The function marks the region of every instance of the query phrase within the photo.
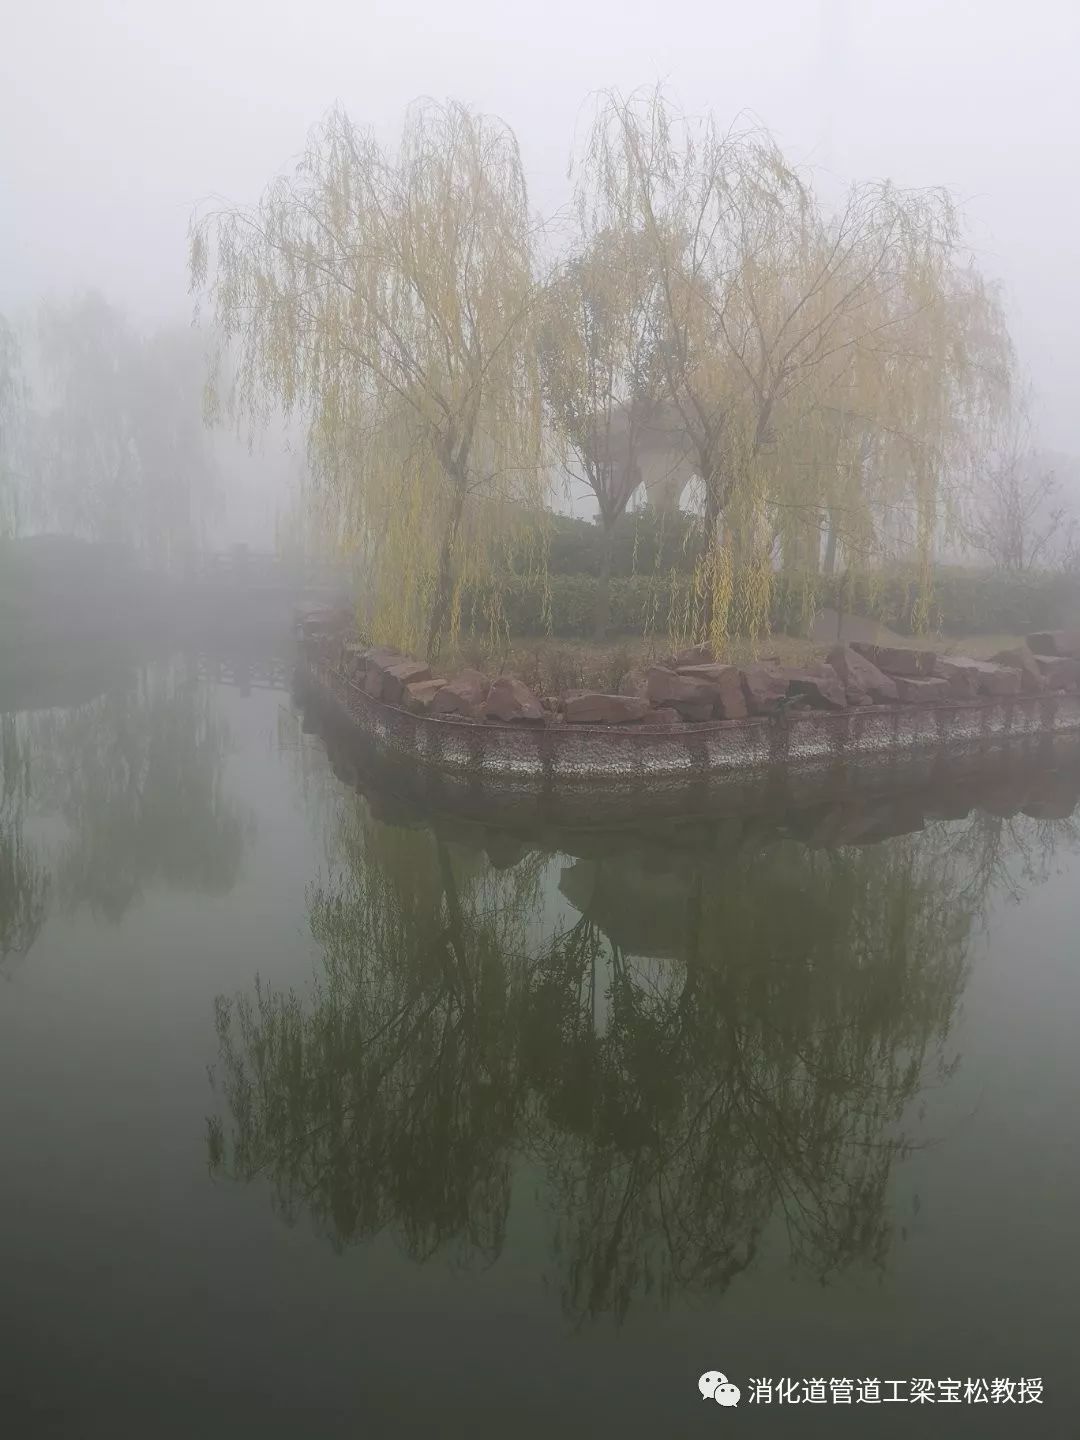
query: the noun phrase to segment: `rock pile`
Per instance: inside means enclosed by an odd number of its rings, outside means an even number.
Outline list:
[[[337,669],[373,699],[421,714],[474,722],[542,727],[546,725],[631,726],[669,729],[707,722],[739,722],[750,716],[774,716],[805,709],[835,712],[902,705],[928,705],[1080,690],[1080,632],[1050,632],[1031,636],[1025,645],[1001,652],[990,661],[920,649],[859,643],[833,647],[825,662],[790,669],[771,659],[739,667],[715,660],[705,646],[691,648],[645,669],[627,671],[615,693],[573,690],[561,696],[537,696],[520,678],[507,673],[491,679],[475,669],[464,669],[449,679],[433,675],[428,665],[387,647],[364,647],[351,637],[340,616],[325,614],[297,629],[307,651]]]

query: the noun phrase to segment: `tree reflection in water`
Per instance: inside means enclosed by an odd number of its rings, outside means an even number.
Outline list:
[[[145,891],[155,884],[213,894],[225,893],[236,883],[252,822],[224,793],[223,774],[230,734],[205,687],[180,663],[147,667],[133,681],[74,708],[0,716],[2,780],[0,800],[0,946],[4,951],[29,949],[50,905],[67,910],[83,905],[111,921],[119,921]],[[63,837],[54,845],[29,847],[25,839],[27,821],[41,818],[62,820]]]
[[[24,814],[29,793],[29,756],[13,714],[0,715],[0,963],[9,956],[25,954],[33,944],[45,920],[50,877],[26,841],[24,833]]]
[[[437,828],[380,824],[360,797],[347,796],[340,870],[309,893],[311,926],[322,952],[320,971],[304,994],[256,984],[253,993],[217,1000],[221,1112],[208,1121],[212,1173],[248,1180],[265,1174],[287,1219],[308,1213],[337,1247],[390,1230],[416,1260],[450,1249],[460,1259],[494,1260],[506,1234],[514,1165],[540,1166],[551,1206],[551,1250],[569,1316],[624,1315],[635,1297],[722,1289],[754,1260],[770,1222],[783,1226],[792,1259],[823,1278],[852,1263],[882,1264],[891,1235],[885,1194],[894,1161],[913,1144],[903,1121],[921,1087],[950,1073],[949,1033],[966,976],[968,944],[996,874],[979,853],[979,828],[938,824],[880,845],[829,850],[763,835],[669,850],[647,842],[565,864],[560,887],[581,917],[556,919],[549,856],[533,850],[506,870]],[[1045,841],[1046,822],[1027,823]]]

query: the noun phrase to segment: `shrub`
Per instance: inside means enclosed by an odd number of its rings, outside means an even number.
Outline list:
[[[964,634],[1019,633],[1076,623],[1080,613],[1080,576],[1038,572],[998,572],[942,567],[935,574],[929,609],[929,628]],[[777,573],[773,580],[770,621],[775,633],[802,634],[814,612],[828,606],[876,619],[902,634],[916,632],[920,586],[915,572],[900,570],[851,578]],[[516,577],[508,581],[504,594],[504,608],[511,636],[587,637],[591,634],[598,582],[594,575],[550,573],[548,580],[550,623],[545,611],[545,594],[541,583]],[[610,581],[611,633],[624,635],[667,634],[684,601],[689,577],[679,571],[616,576]]]
[[[688,574],[693,569],[698,554],[691,519],[681,512],[672,514],[645,508],[619,517],[613,528],[612,551],[612,576],[623,577],[680,571]],[[556,514],[552,519],[548,560],[551,575],[583,575],[596,577],[600,574],[604,535],[597,523]]]

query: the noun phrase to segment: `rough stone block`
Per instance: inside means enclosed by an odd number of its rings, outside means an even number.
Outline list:
[[[1048,688],[1052,690],[1067,691],[1076,689],[1080,684],[1080,661],[1065,657],[1035,656],[1035,663]]]
[[[607,694],[598,692],[574,692],[566,696],[562,709],[567,723],[592,724],[628,724],[638,722],[650,712],[649,700],[639,697]]]
[[[880,670],[891,676],[904,676],[914,678],[934,677],[937,658],[937,652],[896,646],[884,646],[863,642],[852,642],[851,647],[855,652],[869,660]]]
[[[523,682],[513,675],[502,675],[492,683],[483,707],[483,713],[487,719],[508,723],[542,723],[545,718],[545,712],[536,696]]]
[[[1024,645],[1001,651],[993,657],[993,663],[1012,669],[1020,674],[1020,688],[1026,693],[1040,693],[1047,688],[1046,680],[1035,655],[1028,646]],[[1065,661],[1066,665],[1075,662]]]
[[[811,709],[842,710],[847,708],[847,698],[846,687],[829,666],[816,667],[815,672],[803,671],[787,671],[788,695],[807,701]]]
[[[898,699],[904,704],[934,704],[952,698],[949,681],[941,677],[922,677],[896,676]]]
[[[748,715],[748,708],[737,667],[729,664],[714,663],[681,667],[677,673],[698,680],[714,688],[714,712],[717,718],[732,720],[743,719]]]
[[[849,704],[863,704],[862,696],[876,703],[895,703],[898,697],[895,681],[870,660],[849,646],[839,645],[829,651],[828,662],[846,688]]]
[[[430,667],[424,663],[412,660],[405,660],[386,667],[383,674],[382,698],[386,703],[399,704],[403,701],[407,686],[432,679]]]
[[[955,698],[968,698],[982,695],[1000,697],[1019,694],[1022,687],[1022,673],[1020,668],[995,662],[982,661],[962,656],[940,656],[937,663],[937,674],[949,682],[951,692]]]
[[[648,671],[648,699],[654,705],[672,707],[686,718],[710,718],[715,700],[715,688],[707,683],[659,666],[652,666]]]
[[[480,672],[472,669],[465,669],[444,685],[432,703],[431,713],[435,715],[473,717],[486,700],[490,689],[490,680]]]
[[[741,682],[749,713],[755,715],[775,713],[782,708],[787,698],[788,682],[786,675],[776,666],[768,663],[758,663],[744,667],[740,673]]]
[[[434,699],[447,682],[443,679],[433,678],[408,684],[405,690],[404,701],[406,708],[421,713],[426,713],[431,710]]]

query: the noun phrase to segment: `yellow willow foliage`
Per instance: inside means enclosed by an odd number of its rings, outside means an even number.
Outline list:
[[[570,253],[559,261],[545,287],[540,340],[540,356],[547,410],[555,433],[565,442],[567,465],[594,491],[602,520],[609,524],[621,515],[641,479],[639,462],[659,430],[658,405],[664,394],[663,313],[656,269],[642,233],[624,228],[591,232],[583,226],[573,241]]]
[[[806,573],[819,567],[823,532],[830,531],[843,569],[879,567],[888,558],[914,559],[928,579],[934,546],[953,523],[963,475],[985,455],[1008,399],[1013,358],[997,297],[967,262],[955,206],[943,191],[901,191],[888,184],[857,185],[833,214],[761,130],[721,131],[711,117],[688,121],[659,93],[602,99],[578,171],[578,210],[593,230],[626,230],[646,247],[662,314],[658,328],[665,395],[681,416],[702,488],[702,554],[685,623],[690,634],[721,644],[733,629],[759,635],[765,628],[775,564]]]
[[[526,186],[516,141],[506,126],[459,106],[424,102],[409,109],[398,150],[388,151],[336,109],[314,130],[296,171],[273,182],[255,207],[204,214],[191,226],[190,265],[193,288],[206,296],[234,374],[229,399],[240,424],[260,424],[278,407],[306,418],[314,503],[342,547],[358,559],[365,583],[360,612],[375,639],[434,654],[459,623],[466,591],[495,630],[500,625],[498,574],[514,554],[542,564],[547,474],[541,459],[541,395],[533,334],[534,268]]]

